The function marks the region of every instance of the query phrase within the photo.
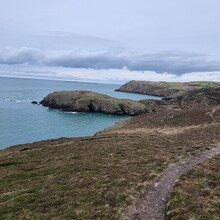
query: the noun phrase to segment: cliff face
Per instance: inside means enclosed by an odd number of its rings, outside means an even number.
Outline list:
[[[50,94],[41,101],[42,105],[50,108],[59,109],[67,111],[88,112],[93,112],[109,114],[116,115],[131,115],[131,116],[143,114],[143,113],[147,112],[145,105],[140,103],[136,101],[128,100],[122,99],[124,100],[113,98],[109,96],[88,91],[61,91],[59,92],[55,92]]]
[[[123,85],[118,89],[115,91],[119,91],[133,93],[147,94],[152,95],[167,97],[172,97],[180,95],[185,92],[197,89],[205,88],[209,87],[216,88],[220,88],[220,83],[214,82],[188,82],[184,83],[174,82],[159,82],[141,81],[137,81],[133,80]]]

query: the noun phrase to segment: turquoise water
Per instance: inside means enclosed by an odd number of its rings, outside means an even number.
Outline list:
[[[64,90],[88,90],[97,92],[120,98],[127,98],[135,100],[154,98],[159,99],[158,97],[143,95],[117,92],[113,91],[121,85],[107,84],[84,83],[74,82],[68,82],[44,80],[7,78],[0,77],[0,149],[6,148],[6,147],[18,144],[29,143],[41,140],[63,137],[78,137],[92,135],[101,130],[114,124],[118,121],[127,118],[122,116],[115,116],[93,113],[86,113],[64,112],[56,110],[52,110],[41,106],[42,105],[35,105],[31,104],[31,100],[40,101],[50,92]]]

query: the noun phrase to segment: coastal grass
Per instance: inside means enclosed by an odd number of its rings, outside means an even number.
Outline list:
[[[12,219],[16,217],[18,219],[50,219],[59,216],[59,219],[120,219],[120,209],[129,205],[134,197],[158,175],[162,172],[165,167],[161,159],[155,160],[153,152],[143,148],[138,143],[134,146],[128,143],[131,138],[124,137],[112,138],[111,136],[100,139],[77,140],[69,145],[55,146],[48,147],[49,143],[47,142],[41,144],[35,149],[23,151],[22,154],[18,153],[2,160],[2,164],[8,164],[1,166],[0,195],[0,218],[5,219]],[[121,146],[124,141],[128,146]]]
[[[161,121],[163,115],[155,113],[142,115],[126,121],[111,129],[92,137],[67,139],[63,138],[55,140],[44,141],[13,147],[0,152],[0,219],[115,219],[121,219],[122,214],[128,211],[134,201],[169,165],[180,161],[189,156],[196,155],[205,150],[217,146],[220,141],[219,136],[220,123],[217,117],[220,113],[218,108],[215,113],[215,121],[210,121],[210,117],[206,116],[206,112],[212,109],[208,107],[203,109],[167,112],[168,117],[165,125]],[[180,127],[185,128],[178,132],[172,132]],[[190,124],[187,119],[191,118]],[[137,128],[142,130],[136,132]]]
[[[179,181],[176,184],[172,193],[169,201],[167,205],[167,219],[187,219],[210,220],[215,220],[219,219],[220,215],[220,174],[219,170],[220,166],[220,156],[217,156],[200,165],[198,165],[189,173],[181,177]]]

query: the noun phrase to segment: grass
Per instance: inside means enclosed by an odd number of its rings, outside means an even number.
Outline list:
[[[119,219],[119,209],[131,203],[131,198],[135,196],[156,176],[163,170],[161,162],[156,160],[154,162],[154,156],[147,156],[147,149],[143,149],[136,142],[136,146],[129,145],[121,147],[122,142],[128,143],[125,136],[117,139],[110,137],[100,141],[100,139],[94,140],[76,141],[69,146],[47,148],[47,143],[43,143],[42,148],[38,148],[30,151],[23,152],[21,158],[14,155],[20,163],[19,165],[13,165],[1,168],[0,193],[0,215],[2,219],[13,218],[24,219],[25,215],[32,219],[50,219],[58,216],[62,219]],[[8,163],[11,159],[5,159],[4,163]]]
[[[165,127],[161,120],[163,116],[159,113],[138,116],[94,137],[50,140],[14,147],[0,152],[0,219],[88,219],[121,219],[122,214],[128,210],[137,196],[148,186],[172,163],[177,162],[190,155],[194,155],[208,148],[215,147],[219,141],[219,128],[220,124],[218,120],[210,123],[210,118],[204,114],[211,109],[207,107],[197,111],[169,111],[173,116]],[[180,132],[171,132],[180,128],[185,128]],[[220,114],[219,109],[214,114]],[[136,129],[142,130],[136,133]]]
[[[217,156],[212,159],[206,162],[201,165],[196,166],[189,174],[182,176],[178,182],[175,186],[167,206],[167,211],[168,219],[183,219],[211,220],[215,220],[219,219],[220,215],[220,175],[219,171],[220,163],[220,156]]]

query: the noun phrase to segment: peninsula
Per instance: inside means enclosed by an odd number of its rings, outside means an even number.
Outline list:
[[[123,85],[118,89],[116,91],[126,92],[131,93],[136,93],[152,95],[166,97],[171,97],[181,95],[188,91],[200,89],[205,88],[219,88],[220,86],[220,82],[203,81],[187,82],[183,83],[177,82],[162,82],[142,81],[137,81],[133,80]]]

